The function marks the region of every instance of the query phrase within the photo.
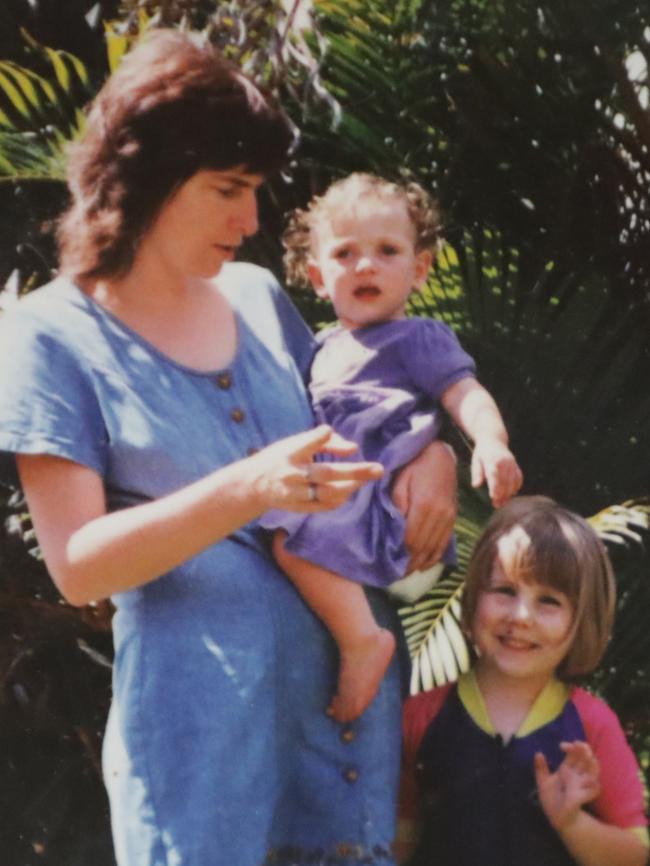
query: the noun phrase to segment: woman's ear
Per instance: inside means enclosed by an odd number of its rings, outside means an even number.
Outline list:
[[[434,258],[433,251],[428,250],[422,250],[416,253],[415,268],[415,280],[413,288],[414,291],[420,291],[425,283],[433,263]]]
[[[328,295],[323,282],[322,273],[320,268],[314,259],[310,259],[307,264],[307,274],[313,288],[317,296],[323,299],[327,299]]]

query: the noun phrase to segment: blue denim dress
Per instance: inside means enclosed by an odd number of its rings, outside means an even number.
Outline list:
[[[119,866],[277,866],[391,864],[400,737],[400,677],[394,664],[369,710],[354,725],[340,726],[324,714],[336,682],[336,652],[330,637],[274,564],[262,529],[253,523],[151,583],[116,597],[114,695],[104,746],[104,772],[110,799],[116,853]],[[314,348],[307,328],[268,272],[250,265],[226,265],[219,280],[238,317],[238,351],[229,369],[199,373],[168,358],[61,277],[28,297],[0,320],[0,446],[4,479],[15,476],[13,453],[54,454],[92,468],[103,478],[111,511],[152,500],[184,486],[270,442],[311,426],[312,418],[302,380]],[[372,597],[378,619],[389,625],[393,615],[382,596]]]

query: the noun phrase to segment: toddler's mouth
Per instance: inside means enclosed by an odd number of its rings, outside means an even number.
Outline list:
[[[353,293],[355,298],[362,299],[368,299],[377,297],[380,293],[380,289],[375,286],[371,285],[364,285],[356,288]]]

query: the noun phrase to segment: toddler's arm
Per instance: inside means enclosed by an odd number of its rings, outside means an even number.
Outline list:
[[[523,480],[522,472],[508,446],[508,435],[500,413],[493,398],[473,377],[466,377],[457,382],[445,391],[441,398],[443,406],[457,424],[474,442],[471,470],[472,486],[477,487],[486,481],[493,505],[498,508],[517,493]]]
[[[580,866],[645,866],[649,850],[630,830],[605,823],[582,808],[597,797],[600,790],[600,764],[587,742],[561,743],[566,756],[557,770],[552,774],[543,755],[539,753],[535,756],[535,774],[540,803],[550,823],[558,834],[572,856]]]

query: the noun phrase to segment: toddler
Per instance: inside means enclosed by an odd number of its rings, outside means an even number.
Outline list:
[[[320,347],[311,370],[310,394],[316,420],[331,425],[337,433],[357,444],[362,459],[382,463],[385,477],[362,487],[345,505],[331,512],[310,514],[268,513],[261,523],[275,531],[274,555],[312,609],[319,615],[335,639],[340,652],[339,680],[329,712],[342,723],[357,717],[372,700],[394,651],[394,636],[375,622],[361,585],[388,587],[404,578],[409,558],[404,542],[404,519],[391,500],[391,486],[397,471],[420,453],[438,434],[441,405],[473,441],[472,476],[475,486],[486,481],[494,505],[501,505],[520,488],[522,474],[508,447],[508,435],[494,400],[476,380],[474,363],[445,324],[428,319],[404,317],[409,293],[422,287],[430,270],[439,229],[436,209],[418,184],[398,185],[371,175],[354,174],[334,184],[305,211],[297,211],[285,236],[289,280],[309,281],[318,296],[333,303],[339,324],[319,334]],[[318,484],[310,483],[312,500],[318,499]],[[442,561],[453,562],[453,550],[449,548]]]

